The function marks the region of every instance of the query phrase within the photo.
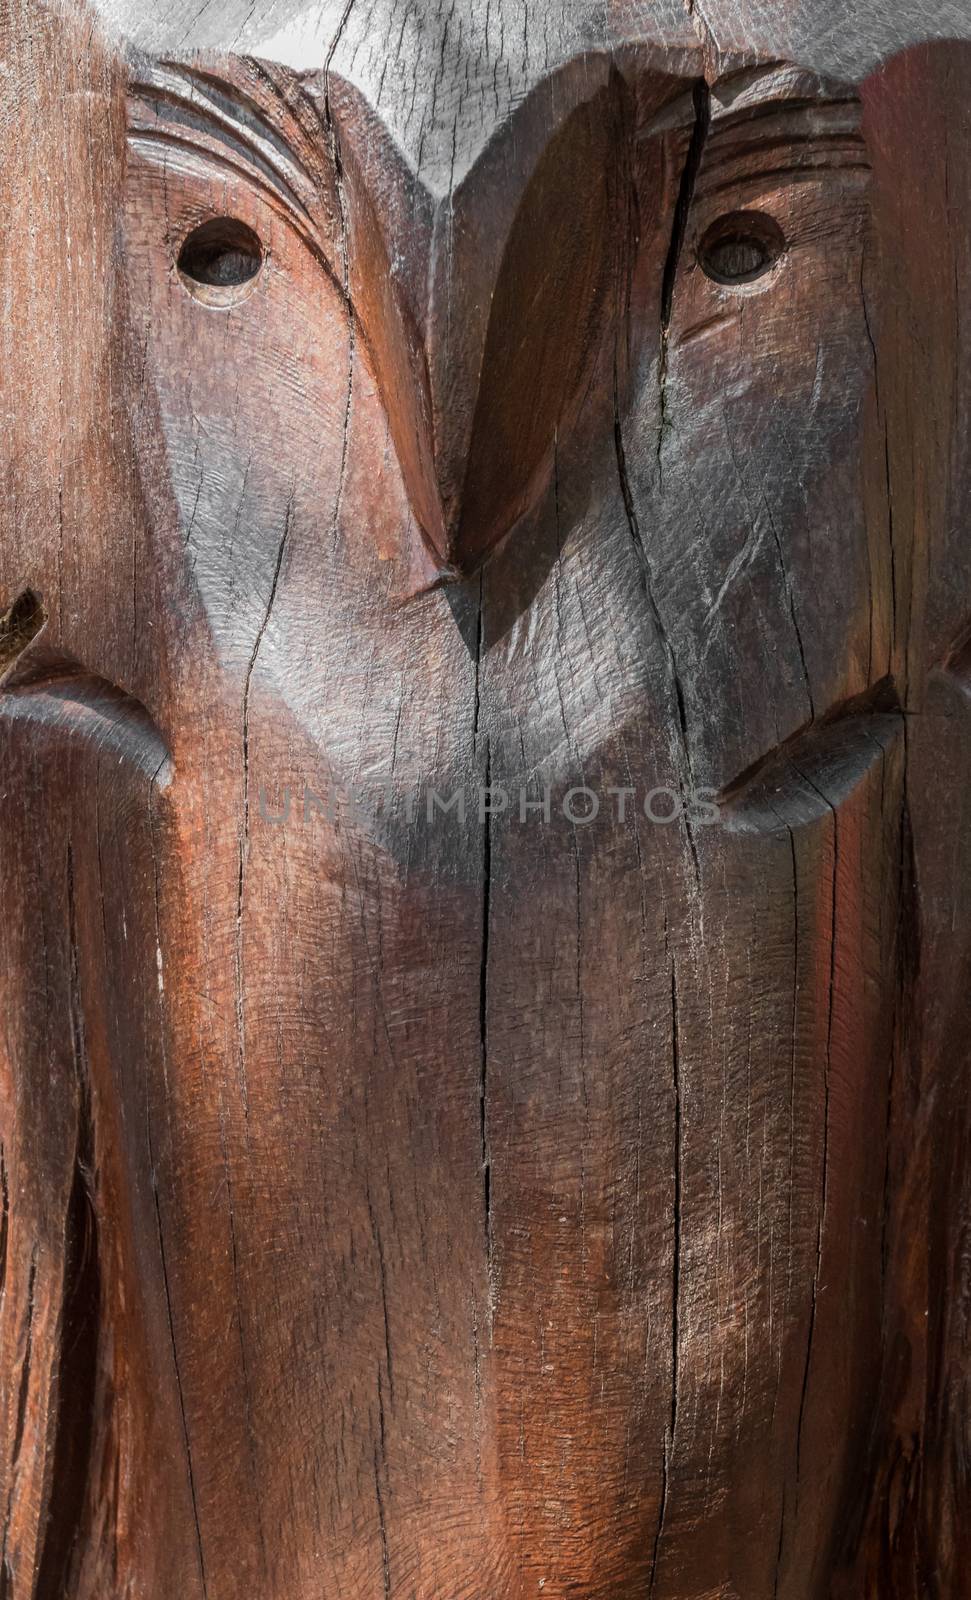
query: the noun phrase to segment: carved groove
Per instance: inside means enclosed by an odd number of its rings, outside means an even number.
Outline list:
[[[127,760],[164,786],[170,774],[171,760],[162,732],[142,703],[113,684],[83,670],[64,656],[44,652],[33,658],[23,672],[8,679],[0,699],[0,720],[29,722],[63,730],[88,738],[105,750]]]
[[[101,1305],[101,1260],[95,1193],[96,1174],[90,1076],[80,983],[73,858],[68,848],[67,881],[70,957],[70,1013],[77,1092],[77,1129],[73,1179],[67,1211],[60,1334],[60,1355],[56,1377],[57,1398],[51,1457],[56,1506],[49,1520],[35,1591],[36,1600],[64,1600],[74,1562],[84,1554],[80,1544],[85,1535],[84,1510],[91,1483],[96,1430],[107,1419],[97,1416]]]
[[[892,678],[887,678],[803,728],[760,759],[719,793],[717,799],[725,825],[735,832],[772,832],[806,825],[836,808],[903,731],[904,717]]]

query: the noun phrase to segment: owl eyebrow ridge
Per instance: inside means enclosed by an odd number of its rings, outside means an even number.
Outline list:
[[[864,139],[848,133],[818,134],[794,134],[788,137],[784,133],[770,140],[739,142],[720,146],[714,139],[704,175],[704,187],[708,187],[715,175],[737,167],[747,171],[752,176],[758,176],[764,169],[754,163],[746,169],[746,164],[756,155],[774,163],[773,170],[780,164],[795,171],[839,171],[860,169],[870,170],[871,164]]]
[[[755,145],[762,149],[801,146],[866,148],[861,129],[862,105],[857,97],[842,96],[799,100],[773,99],[714,116],[712,127],[712,143],[722,149],[739,150]]]
[[[127,140],[131,146],[145,148],[175,146],[196,157],[203,166],[218,166],[244,179],[272,199],[282,201],[301,232],[306,227],[312,228],[312,216],[299,197],[274,175],[270,177],[263,176],[255,164],[244,159],[234,160],[229,152],[220,152],[211,148],[199,139],[165,126],[130,127]]]
[[[306,223],[311,219],[315,203],[320,197],[320,179],[279,134],[258,102],[238,87],[196,67],[184,64],[139,62],[139,73],[129,88],[130,136],[139,142],[150,140],[185,146],[246,176],[247,170],[270,186]],[[292,119],[293,110],[267,75],[265,81]]]
[[[815,96],[795,95],[790,98],[775,94],[734,108],[729,106],[713,117],[704,168],[698,179],[699,197],[715,195],[740,183],[775,179],[796,182],[834,174],[852,181],[871,172],[869,152],[861,130],[862,106],[857,95],[835,90]]]

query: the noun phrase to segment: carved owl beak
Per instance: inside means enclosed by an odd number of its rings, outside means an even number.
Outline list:
[[[621,98],[605,69],[568,85],[552,138],[548,85],[543,105],[527,103],[465,173],[445,174],[441,185],[414,172],[362,97],[348,84],[332,79],[329,103],[339,141],[350,291],[368,344],[414,515],[445,576],[472,572],[532,507],[550,479],[555,441],[575,422],[588,369],[601,339],[622,231],[617,220],[624,201]]]

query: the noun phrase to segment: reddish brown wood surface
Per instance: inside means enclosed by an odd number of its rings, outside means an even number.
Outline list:
[[[962,1600],[969,1591],[968,1228],[971,694],[968,391],[971,33],[962,7],[678,4],[454,4],[52,6],[0,0],[0,374],[0,1600],[919,1600]]]

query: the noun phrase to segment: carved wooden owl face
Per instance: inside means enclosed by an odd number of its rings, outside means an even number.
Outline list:
[[[876,275],[892,304],[888,337],[871,306],[871,155],[882,162],[885,247],[894,97],[933,100],[903,68],[862,133],[859,97],[826,70],[858,79],[878,49],[807,47],[806,4],[743,18],[736,0],[587,5],[268,4],[254,13],[187,2],[99,67],[104,125],[126,100],[124,139],[102,138],[97,195],[58,311],[64,345],[74,304],[100,329],[90,364],[42,374],[47,422],[19,440],[49,465],[51,539],[0,623],[0,663],[28,662],[0,698],[15,804],[45,816],[49,844],[27,863],[0,848],[3,893],[41,912],[41,937],[5,935],[18,995],[64,994],[49,1037],[9,1006],[29,1145],[42,1124],[75,1212],[97,1167],[93,1250],[72,1254],[56,1207],[11,1235],[18,1349],[34,1319],[55,1331],[76,1279],[95,1308],[70,1370],[83,1401],[58,1438],[74,1482],[43,1571],[73,1571],[80,1600],[107,1593],[286,1600],[568,1600],[817,1600],[872,1436],[874,1347],[894,1271],[887,1203],[896,1019],[906,1013],[897,937],[911,910],[901,717],[923,652],[918,537],[949,522],[926,486],[893,495],[914,427],[951,439],[906,399],[926,258]],[[16,1564],[42,1539],[49,1473],[43,1450],[20,1473]],[[933,591],[931,659],[965,624],[965,580]],[[702,828],[688,799],[698,786],[721,792],[723,827]],[[79,438],[104,469],[87,500],[68,447]],[[657,826],[642,805],[656,784],[675,798],[674,824]],[[936,139],[937,215],[948,214],[952,162]],[[581,787],[600,801],[589,829],[559,801]],[[952,398],[939,334],[925,387]],[[506,808],[476,810],[480,790],[504,790]],[[47,1425],[31,1390],[28,1440]],[[94,105],[68,95],[72,128]],[[466,812],[432,810],[461,790]]]
[[[873,608],[862,508],[862,405],[872,372],[864,277],[868,165],[856,95],[790,68],[751,68],[692,84],[685,53],[632,52],[618,66],[586,57],[534,89],[499,135],[451,173],[400,150],[360,91],[330,73],[303,79],[284,68],[223,58],[183,65],[136,62],[130,99],[128,228],[131,318],[158,416],[188,579],[222,655],[245,660],[279,561],[302,561],[309,580],[295,628],[345,628],[373,583],[393,602],[463,578],[512,540],[519,568],[529,568],[559,482],[610,480],[623,505],[606,537],[576,519],[560,535],[588,547],[620,530],[630,540],[641,594],[631,599],[626,569],[614,567],[615,605],[651,615],[654,651],[681,704],[682,741],[698,781],[723,786],[816,714],[863,690],[889,646]],[[631,660],[611,682],[622,703],[643,693],[642,663]],[[837,603],[820,604],[820,574],[836,562],[846,575]]]

